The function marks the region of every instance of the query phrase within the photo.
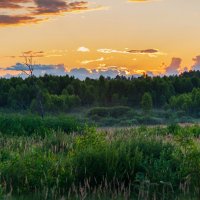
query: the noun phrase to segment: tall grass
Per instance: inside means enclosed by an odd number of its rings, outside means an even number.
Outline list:
[[[118,199],[136,199],[143,200],[147,199],[162,200],[168,199],[197,198],[200,194],[200,153],[198,136],[197,132],[198,126],[181,128],[181,127],[152,128],[142,127],[139,128],[97,132],[94,128],[86,128],[82,134],[66,134],[61,131],[51,131],[51,133],[42,137],[38,135],[25,136],[0,135],[0,195],[4,198],[11,196],[27,196],[28,199],[40,199]]]
[[[28,115],[12,114],[6,115],[8,114],[1,114],[0,117],[0,131],[2,134],[9,135],[19,135],[17,136],[24,135],[31,135],[36,134],[43,135],[43,136],[52,130],[56,131],[60,130],[66,133],[76,132],[79,131],[83,130],[83,125],[79,123],[76,119],[71,117],[61,116],[56,117],[48,116],[43,119],[41,117],[33,115]]]

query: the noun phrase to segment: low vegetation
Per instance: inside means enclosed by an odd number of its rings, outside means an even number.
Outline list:
[[[174,124],[167,127],[144,127],[101,131],[97,131],[93,128],[85,128],[81,134],[76,132],[69,134],[64,133],[63,130],[52,130],[42,137],[38,134],[23,134],[19,136],[1,133],[0,138],[0,194],[2,198],[25,199],[114,199],[138,199],[142,200],[147,199],[188,199],[197,198],[200,194],[200,150],[199,146],[200,126],[183,127]]]
[[[164,125],[174,123],[195,123],[199,122],[199,119],[195,117],[189,116],[183,111],[178,110],[180,111],[162,110],[155,109],[147,112],[146,111],[134,109],[130,107],[120,106],[116,106],[112,107],[94,107],[87,110],[89,111],[83,112],[88,114],[82,114],[82,118],[84,118],[86,122],[87,122],[96,126],[101,127],[129,127],[143,125]]]
[[[0,131],[3,135],[7,135],[22,136],[22,135],[27,136],[35,135],[44,136],[53,130],[54,131],[61,131],[65,133],[80,132],[84,129],[84,124],[77,121],[79,120],[76,119],[71,117],[61,116],[57,116],[55,117],[51,116],[47,116],[43,119],[40,117],[35,115],[9,114],[1,114],[0,117]]]

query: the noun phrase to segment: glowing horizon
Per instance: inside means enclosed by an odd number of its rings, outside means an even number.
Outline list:
[[[155,74],[165,73],[169,71],[175,73],[196,67],[200,67],[200,51],[198,42],[200,27],[198,23],[198,19],[200,15],[198,11],[200,4],[199,0],[184,1],[180,0],[89,0],[85,1],[69,0],[2,0],[0,3],[0,32],[1,40],[0,59],[1,75],[9,73],[17,73],[17,71],[7,71],[10,67],[23,62],[21,55],[25,52],[31,54],[35,54],[35,59],[36,64],[49,65],[56,65],[63,64],[68,71],[74,68],[84,68],[93,70],[114,68],[122,69],[128,73],[151,72]]]

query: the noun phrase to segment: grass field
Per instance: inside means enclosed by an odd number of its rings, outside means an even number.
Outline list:
[[[92,199],[141,199],[178,199],[182,200],[191,199],[198,199],[200,192],[200,127],[196,125],[185,127],[181,127],[177,125],[171,125],[164,127],[149,127],[143,126],[135,128],[113,129],[96,130],[87,126],[83,127],[81,131],[76,130],[64,132],[65,129],[48,129],[45,134],[40,134],[40,130],[31,134],[11,134],[1,131],[0,140],[0,194],[2,199],[9,199],[13,200],[26,199]],[[77,122],[70,123],[72,127],[77,127]]]

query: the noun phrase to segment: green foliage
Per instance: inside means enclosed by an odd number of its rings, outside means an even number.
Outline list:
[[[62,116],[56,117],[47,117],[43,119],[37,116],[31,115],[20,115],[14,114],[10,115],[0,115],[0,131],[2,134],[9,135],[29,135],[38,134],[42,136],[49,133],[52,129],[56,131],[61,130],[64,132],[69,133],[75,131],[79,131],[83,130],[83,125],[82,125],[75,119],[71,117],[66,117]]]
[[[194,114],[198,116],[200,111],[200,91],[199,87],[198,89],[195,88],[191,91],[193,92],[183,94],[176,96],[171,97],[170,100],[170,107],[174,110],[179,110],[184,111],[188,114]]]
[[[194,72],[190,72],[184,73],[179,76],[165,77],[147,77],[149,76],[134,78],[127,78],[118,76],[114,79],[101,77],[99,79],[95,80],[88,78],[83,81],[67,76],[58,76],[46,75],[42,77],[33,77],[22,80],[22,78],[0,79],[0,108],[7,108],[19,111],[32,109],[33,111],[37,112],[38,102],[37,100],[39,93],[42,98],[42,102],[46,107],[46,112],[66,112],[71,108],[75,108],[80,105],[83,106],[105,106],[103,107],[112,106],[128,106],[138,108],[141,106],[141,102],[142,96],[146,93],[151,93],[151,96],[154,107],[160,108],[171,103],[171,107],[174,109],[183,109],[188,112],[195,112],[193,107],[198,108],[200,96],[199,94],[200,82],[199,80],[200,76],[200,72]],[[181,99],[184,100],[181,105],[177,104]],[[197,108],[196,115],[200,112]],[[192,111],[190,104],[192,99]],[[193,93],[188,96],[187,93]],[[182,94],[184,96],[177,97]],[[173,99],[173,97],[177,98],[179,99]]]
[[[168,128],[168,133],[171,134],[172,134],[176,135],[180,132],[181,128],[178,124],[174,123],[169,125],[168,124],[167,130]]]
[[[145,114],[149,114],[151,111],[153,106],[151,94],[150,93],[146,93],[142,96],[141,105],[142,109],[144,113]]]
[[[44,154],[41,151],[32,149],[32,152],[25,153],[25,155],[20,156],[20,157],[4,163],[0,166],[1,171],[1,175],[7,183],[7,184],[12,185],[13,189],[20,193],[29,192],[35,189],[40,189],[47,187],[53,187],[57,186],[64,187],[64,184],[69,185],[73,183],[73,178],[70,174],[70,165],[64,160],[58,158],[60,157],[55,157],[52,153]],[[5,188],[8,190],[11,188]]]
[[[200,193],[200,169],[199,171],[200,165],[200,150],[198,144],[196,145],[193,134],[190,130],[191,129],[182,129],[176,139],[180,146],[180,151],[178,151],[177,156],[182,159],[182,162],[180,164],[180,177],[181,175],[184,179],[185,183],[187,183],[188,184],[187,189],[191,191],[196,191],[199,195]]]
[[[44,103],[43,101],[45,111],[51,113],[62,113],[66,112],[73,107],[80,106],[80,100],[78,96],[72,95],[54,95],[46,94],[44,98],[45,98]],[[31,104],[30,108],[32,112],[34,112],[39,113],[38,108],[38,102],[35,100],[37,99],[33,99],[31,103]]]

